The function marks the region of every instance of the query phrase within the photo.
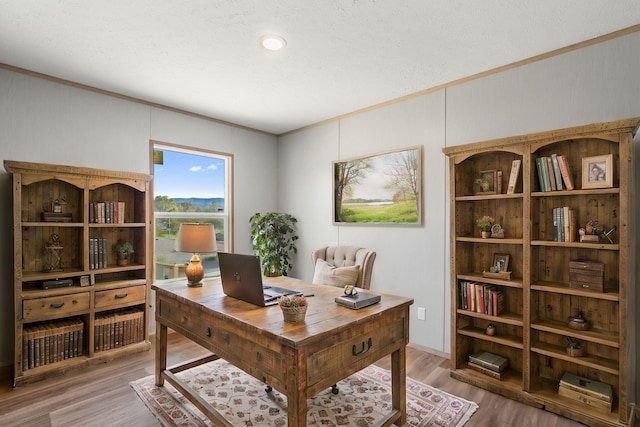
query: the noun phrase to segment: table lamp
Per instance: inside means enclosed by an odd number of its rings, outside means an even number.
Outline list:
[[[198,253],[212,253],[216,252],[216,245],[215,230],[213,224],[197,223],[182,223],[179,229],[178,236],[175,242],[175,250],[181,252],[193,252],[190,262],[185,271],[189,287],[198,287],[202,286],[202,278],[204,277],[205,271]]]

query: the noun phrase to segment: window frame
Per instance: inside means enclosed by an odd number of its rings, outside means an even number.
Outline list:
[[[158,149],[181,152],[198,156],[222,159],[225,163],[224,208],[222,213],[218,212],[155,212],[155,206],[156,190],[155,185],[155,181],[152,181],[151,186],[152,197],[149,198],[152,227],[152,237],[153,241],[152,250],[152,261],[151,271],[154,282],[163,283],[167,283],[175,281],[184,280],[184,277],[180,277],[167,279],[157,279],[156,262],[156,221],[158,218],[195,219],[209,219],[211,218],[222,219],[224,226],[224,241],[223,251],[229,252],[233,252],[234,231],[233,216],[233,168],[234,158],[233,154],[190,146],[186,146],[154,140],[150,140],[150,167],[151,175],[155,175],[154,151]]]

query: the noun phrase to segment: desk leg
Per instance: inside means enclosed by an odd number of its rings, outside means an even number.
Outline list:
[[[164,380],[162,373],[167,369],[167,355],[168,345],[167,340],[168,328],[164,325],[158,322],[156,325],[156,342],[155,357],[156,361],[155,366],[155,370],[156,386],[163,386]]]
[[[402,346],[400,349],[392,353],[391,358],[392,386],[392,400],[393,408],[397,410],[402,414],[399,420],[397,420],[395,424],[402,427],[406,422],[406,347]]]
[[[302,393],[301,391],[296,391],[292,396],[287,396],[288,406],[288,427],[306,427],[307,415],[307,402],[306,393]]]

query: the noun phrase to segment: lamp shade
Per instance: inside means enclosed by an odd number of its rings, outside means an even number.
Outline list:
[[[201,253],[212,253],[216,252],[216,244],[215,229],[213,224],[187,223],[182,223],[179,229],[178,236],[175,242],[175,249],[180,252]]]

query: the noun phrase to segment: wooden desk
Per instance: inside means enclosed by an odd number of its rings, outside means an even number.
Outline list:
[[[266,283],[316,294],[310,298],[305,323],[285,324],[279,306],[259,307],[224,295],[219,280],[206,281],[202,288],[189,288],[183,282],[151,286],[156,292],[156,384],[161,387],[166,379],[217,425],[230,425],[220,414],[188,387],[183,385],[174,374],[202,363],[221,358],[288,396],[288,423],[289,427],[306,426],[307,412],[307,399],[391,353],[393,410],[381,425],[405,424],[406,350],[409,337],[409,306],[413,303],[412,299],[384,294],[380,303],[358,310],[338,306],[334,301],[334,297],[341,294],[342,289],[328,286],[314,285],[291,278],[267,278]],[[167,369],[167,327],[172,329],[213,352],[209,357]]]

